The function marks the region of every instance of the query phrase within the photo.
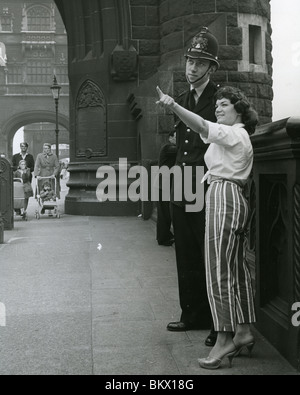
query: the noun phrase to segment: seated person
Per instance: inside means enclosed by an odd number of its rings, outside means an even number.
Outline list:
[[[40,192],[40,197],[42,201],[43,202],[48,201],[46,202],[51,201],[55,202],[57,197],[55,192],[51,187],[51,186],[50,182],[46,181],[43,185],[43,189]],[[43,215],[45,211],[43,207],[41,212]]]

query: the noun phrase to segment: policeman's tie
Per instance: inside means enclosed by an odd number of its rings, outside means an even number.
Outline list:
[[[188,102],[189,109],[190,111],[194,111],[196,105],[195,94],[196,93],[195,89],[191,89],[193,90],[190,90]]]

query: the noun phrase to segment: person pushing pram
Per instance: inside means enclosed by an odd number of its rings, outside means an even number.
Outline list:
[[[36,218],[40,219],[40,214],[44,214],[46,209],[50,211],[54,209],[54,214],[59,218],[57,199],[60,199],[59,175],[60,171],[60,166],[59,161],[56,155],[52,153],[51,145],[46,142],[43,146],[43,152],[38,155],[36,160],[34,172],[37,180],[37,186],[36,195],[39,205],[40,210],[36,210]],[[46,183],[46,189],[44,187]]]
[[[43,152],[39,154],[36,159],[34,171],[37,181],[39,191],[41,191],[43,187],[45,180],[42,179],[46,177],[49,178],[51,177],[52,179],[47,181],[51,181],[51,189],[54,189],[58,199],[60,198],[59,187],[59,183],[54,180],[58,178],[60,171],[60,166],[59,161],[56,155],[52,153],[51,145],[46,142],[43,146]]]

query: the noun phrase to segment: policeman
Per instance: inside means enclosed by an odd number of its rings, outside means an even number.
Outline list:
[[[168,331],[184,331],[196,329],[209,329],[213,328],[211,314],[207,296],[205,274],[204,251],[205,217],[205,210],[198,212],[186,212],[186,205],[192,205],[194,202],[186,202],[183,190],[182,199],[178,202],[178,194],[173,193],[171,204],[171,209],[175,241],[176,259],[178,275],[180,307],[182,311],[180,321],[169,323],[167,327]],[[186,78],[190,86],[189,90],[180,95],[177,100],[180,105],[198,114],[209,121],[216,122],[214,100],[214,95],[218,88],[210,80],[210,76],[219,68],[218,55],[218,40],[204,26],[199,33],[194,37],[185,55],[186,59]],[[191,166],[193,176],[191,182],[194,194],[196,190],[196,183],[202,182],[196,178],[196,166],[205,167],[204,156],[208,146],[204,144],[198,134],[189,129],[182,121],[178,121],[175,126],[177,138],[177,150],[176,165],[182,168],[182,185],[185,186],[183,170],[185,166]],[[215,345],[216,333],[212,330],[205,342],[207,346]]]

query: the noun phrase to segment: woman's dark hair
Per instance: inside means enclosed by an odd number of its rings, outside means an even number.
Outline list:
[[[226,86],[228,87],[223,87],[218,90],[215,95],[215,101],[220,100],[224,98],[230,100],[238,114],[242,114],[242,120],[249,135],[253,134],[258,123],[258,115],[243,92],[239,88],[234,87]]]

